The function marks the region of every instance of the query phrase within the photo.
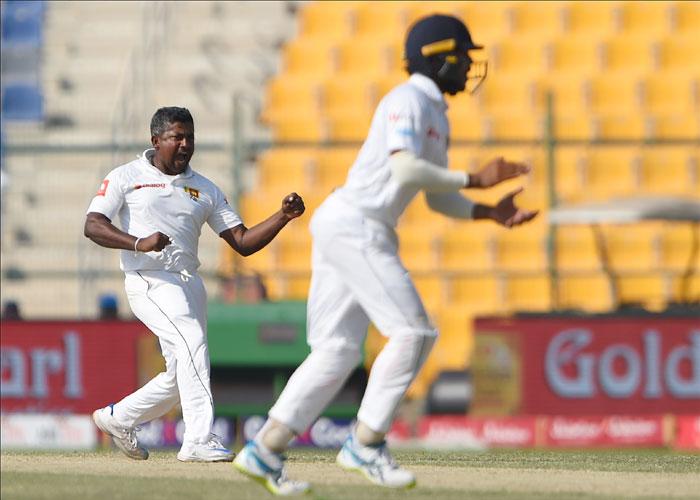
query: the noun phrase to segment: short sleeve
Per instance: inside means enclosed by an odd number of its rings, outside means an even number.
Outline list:
[[[240,217],[232,208],[221,190],[217,187],[214,192],[213,206],[212,211],[206,222],[217,235],[224,231],[242,224],[243,223]]]
[[[425,136],[424,129],[424,114],[419,104],[410,94],[402,93],[395,93],[387,97],[385,115],[387,126],[386,132],[388,152],[400,150],[410,151],[417,156],[421,156]]]
[[[120,209],[124,201],[124,191],[121,185],[121,177],[118,168],[110,172],[100,185],[95,196],[87,209],[87,213],[94,212],[101,213],[112,221]]]

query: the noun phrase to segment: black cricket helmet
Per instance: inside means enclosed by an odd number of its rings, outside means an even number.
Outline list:
[[[468,30],[464,23],[454,16],[435,14],[420,19],[413,24],[406,37],[404,57],[407,71],[411,74],[416,72],[426,75],[434,81],[442,91],[453,95],[466,89],[472,95],[487,76],[487,61],[473,61],[467,51],[483,49],[483,46],[474,43]]]

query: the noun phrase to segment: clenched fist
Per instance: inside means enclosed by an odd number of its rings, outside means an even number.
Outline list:
[[[291,193],[285,197],[282,203],[282,213],[286,215],[290,220],[296,218],[300,216],[304,213],[305,209],[304,203],[302,198],[296,193]]]
[[[172,241],[170,237],[161,232],[155,232],[147,237],[141,238],[137,241],[136,250],[140,252],[149,252],[153,251],[158,252],[162,251],[166,246],[172,243]]]

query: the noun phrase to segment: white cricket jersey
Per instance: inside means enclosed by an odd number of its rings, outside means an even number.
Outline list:
[[[171,237],[173,243],[165,247],[163,251],[143,253],[125,250],[121,251],[120,266],[123,271],[195,271],[200,265],[198,258],[198,244],[202,226],[205,222],[218,234],[225,230],[242,224],[241,218],[234,211],[219,188],[213,182],[188,167],[181,175],[166,175],[150,163],[155,150],[149,148],[137,159],[114,169],[107,175],[87,211],[100,213],[113,221],[115,215],[119,215],[122,230],[136,237],[145,237],[159,231]]]
[[[446,114],[447,106],[442,93],[434,82],[422,74],[414,73],[407,81],[391,90],[380,102],[374,115],[367,138],[350,170],[345,184],[333,193],[370,217],[395,227],[400,216],[420,189],[414,186],[401,186],[393,180],[387,162],[391,152],[399,150],[410,151],[418,157],[440,166],[447,167],[447,149],[449,141],[449,125]]]

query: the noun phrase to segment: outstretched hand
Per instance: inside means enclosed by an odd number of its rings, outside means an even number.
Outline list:
[[[140,252],[149,252],[153,251],[158,252],[162,251],[166,246],[172,243],[172,241],[170,237],[161,232],[156,232],[146,237],[138,239],[136,250]]]
[[[504,226],[510,228],[524,223],[534,219],[539,212],[538,210],[531,211],[516,207],[514,203],[514,197],[523,191],[522,187],[507,195],[499,201],[497,205],[492,208],[490,218]]]
[[[290,220],[296,218],[300,216],[304,213],[305,209],[304,203],[302,198],[296,193],[291,193],[285,197],[283,201],[281,210]]]
[[[469,183],[468,187],[481,188],[488,188],[498,184],[506,180],[511,179],[530,172],[531,168],[523,163],[506,161],[502,156],[488,162],[479,172],[477,172],[469,175]]]

